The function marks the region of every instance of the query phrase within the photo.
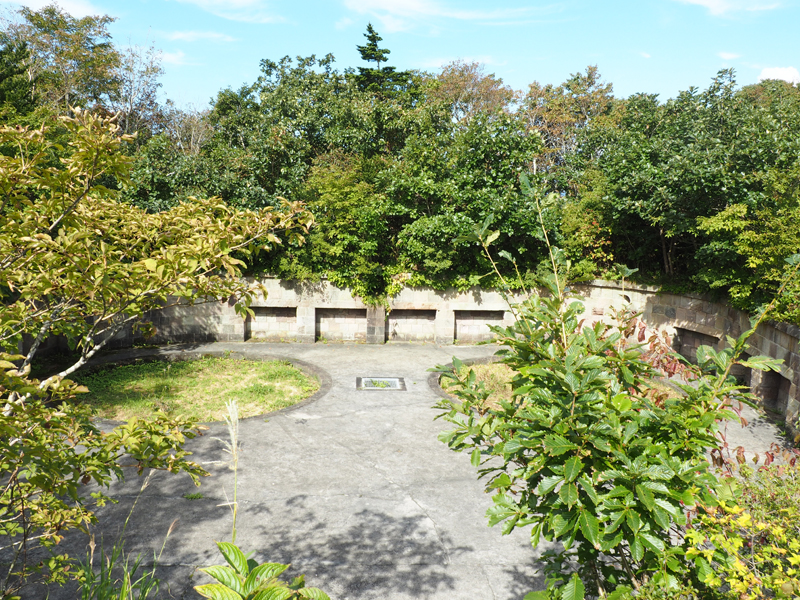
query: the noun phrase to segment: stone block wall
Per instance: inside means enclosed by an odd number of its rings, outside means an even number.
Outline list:
[[[317,308],[315,312],[316,331],[316,341],[333,341],[342,342],[347,341],[366,342],[367,332],[367,309],[337,308]]]
[[[270,341],[297,341],[297,307],[269,307],[259,306],[253,308],[254,315],[247,318],[244,324],[244,339]]]
[[[386,316],[385,337],[386,342],[434,342],[436,333],[435,323],[437,310],[418,310],[398,309],[390,311]]]
[[[498,326],[502,326],[505,320],[505,311],[499,310],[459,310],[455,312],[455,342],[460,343],[476,343],[493,339],[494,335],[488,328],[489,325]]]
[[[586,299],[587,308],[594,318],[608,318],[611,307],[628,302],[642,312],[641,319],[652,330],[666,331],[673,339],[681,352],[690,359],[696,358],[696,349],[700,344],[710,345],[719,351],[727,345],[726,336],[737,337],[750,328],[750,316],[729,306],[700,296],[659,293],[658,288],[643,286],[623,287],[615,282],[596,281],[578,288]],[[800,328],[784,323],[764,322],[748,340],[748,356],[763,355],[782,360],[780,373],[742,370],[732,373],[741,380],[749,383],[752,391],[761,398],[764,407],[780,415],[793,431],[800,415]]]

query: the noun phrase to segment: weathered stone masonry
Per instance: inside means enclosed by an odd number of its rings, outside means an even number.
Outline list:
[[[277,341],[312,343],[319,341],[349,341],[376,344],[397,342],[472,343],[491,338],[487,325],[510,325],[513,318],[500,293],[475,289],[465,292],[424,289],[405,289],[389,301],[389,308],[368,306],[345,289],[339,289],[325,281],[312,284],[266,279],[264,283],[269,294],[253,303],[254,316],[244,321],[236,314],[231,303],[213,303],[174,307],[152,313],[150,317],[157,330],[154,342]],[[578,286],[577,291],[585,298],[587,319],[607,318],[610,308],[630,304],[642,313],[642,320],[653,330],[666,330],[672,338],[676,349],[691,360],[695,358],[697,346],[705,344],[723,348],[726,334],[735,337],[749,327],[749,315],[723,304],[712,302],[700,296],[664,294],[653,287],[622,285],[616,282],[596,281]],[[767,409],[785,416],[788,423],[795,423],[800,409],[800,328],[782,323],[764,323],[749,340],[753,352],[784,360],[780,373],[742,372],[736,374],[748,381]],[[132,341],[128,335],[116,341],[122,346]]]

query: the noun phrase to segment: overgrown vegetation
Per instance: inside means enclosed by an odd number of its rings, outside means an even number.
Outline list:
[[[290,244],[284,253],[242,257],[252,274],[269,273],[289,280],[327,278],[374,303],[410,284],[439,288],[502,285],[478,246],[457,240],[492,212],[503,235],[496,248],[513,255],[526,284],[530,284],[548,261],[533,208],[521,191],[520,177],[525,174],[544,196],[547,230],[572,262],[573,277],[615,277],[615,263],[637,269],[637,280],[727,297],[738,307],[750,311],[770,300],[786,273],[784,259],[800,247],[800,88],[776,79],[738,88],[733,71],[721,71],[709,82],[665,101],[645,92],[619,99],[594,65],[570,76],[560,85],[533,83],[525,90],[512,90],[480,64],[454,60],[437,73],[396,70],[378,32],[370,24],[362,45],[353,40],[365,62],[356,68],[338,68],[333,57],[264,58],[257,81],[221,91],[206,110],[186,111],[156,101],[161,69],[156,49],[118,50],[108,34],[109,16],[75,19],[53,5],[37,11],[24,9],[0,31],[0,95],[5,123],[39,126],[77,104],[119,114],[123,132],[139,134],[124,147],[134,163],[130,183],[111,175],[103,180],[129,203],[156,214],[192,197],[219,196],[227,206],[254,209],[281,205],[281,198],[305,201],[318,220],[305,245]],[[772,317],[800,323],[800,290],[795,283],[776,308]],[[47,134],[58,141],[58,127]]]
[[[404,286],[526,288],[541,283],[546,292],[519,306],[516,326],[495,330],[506,347],[502,360],[513,370],[512,396],[489,402],[473,371],[451,373],[459,400],[439,404],[454,427],[442,437],[454,450],[468,450],[495,495],[489,521],[505,528],[530,527],[533,539],[559,540],[564,548],[547,555],[548,589],[529,598],[787,596],[799,594],[796,519],[786,495],[796,493],[796,463],[740,474],[744,483],[722,479],[708,466],[707,453],[731,472],[719,444],[719,420],[735,417],[738,403],[752,400],[729,376],[732,366],[775,369],[774,360],[744,357],[750,332],[729,341],[728,350],[698,350],[698,369],[680,364],[659,337],[630,339],[640,328],[635,315],[621,308],[616,326],[581,327],[581,304],[565,287],[566,277],[637,273],[644,280],[727,295],[735,305],[771,317],[800,322],[800,256],[800,88],[777,80],[738,89],[732,71],[721,71],[703,92],[693,88],[664,103],[645,93],[618,100],[593,66],[558,86],[531,84],[526,94],[515,92],[474,64],[455,62],[437,74],[395,71],[372,26],[360,51],[368,67],[338,71],[332,56],[261,61],[262,76],[251,85],[221,91],[208,111],[188,112],[156,103],[160,65],[155,51],[115,49],[107,29],[109,16],[74,18],[55,5],[36,11],[25,8],[0,31],[0,345],[9,352],[0,356],[0,536],[10,560],[0,579],[0,596],[11,597],[38,573],[56,584],[75,574],[69,557],[53,549],[66,534],[95,522],[94,507],[109,500],[100,490],[85,498],[83,484],[107,486],[129,466],[188,472],[195,480],[205,473],[182,447],[197,432],[191,421],[160,413],[102,434],[76,396],[85,390],[67,379],[122,330],[153,331],[144,316],[167,303],[232,300],[244,316],[257,289],[241,276],[246,272],[298,279],[327,278],[374,303]],[[252,565],[236,546],[236,483],[232,541],[220,549],[229,565],[205,569],[227,597],[326,597],[322,592],[278,579],[285,565]],[[74,363],[40,380],[30,377],[30,363],[46,339],[62,334],[79,353]],[[666,394],[651,382],[662,372],[684,375],[683,394]],[[232,432],[229,450],[237,457],[237,438]],[[491,242],[500,263],[485,251]]]
[[[80,397],[80,402],[91,406],[98,416],[111,419],[126,420],[135,417],[144,418],[159,410],[167,414],[201,422],[221,420],[227,414],[226,401],[236,400],[241,418],[260,415],[293,405],[309,396],[319,388],[319,383],[285,361],[251,361],[209,357],[193,361],[163,362],[159,361],[109,367],[86,373],[77,373],[73,379],[90,390]]]
[[[117,194],[104,184],[110,178],[125,181],[128,161],[120,151],[128,139],[115,120],[75,109],[74,116],[60,118],[62,145],[48,139],[48,129],[0,126],[0,190],[0,350],[0,411],[0,536],[5,565],[0,580],[0,597],[11,597],[37,573],[58,584],[75,573],[68,555],[53,550],[70,530],[85,531],[95,520],[94,507],[109,501],[101,490],[124,475],[125,465],[188,473],[196,480],[206,472],[190,460],[182,444],[197,433],[192,421],[155,412],[148,420],[133,419],[105,434],[93,423],[90,407],[74,400],[84,389],[67,379],[125,327],[148,329],[142,318],[148,310],[177,302],[233,300],[243,315],[257,289],[241,277],[241,256],[273,248],[304,230],[312,217],[297,204],[254,212],[233,209],[215,200],[191,200],[163,213],[151,214],[117,200]],[[49,373],[42,381],[30,377],[31,362],[47,338],[64,334],[78,351],[76,359],[59,373]],[[101,488],[87,496],[86,484],[93,482]]]
[[[551,249],[551,273],[540,281],[544,293],[532,292],[528,300],[513,308],[518,321],[510,328],[492,328],[504,347],[498,353],[513,372],[511,400],[502,400],[496,408],[487,402],[490,393],[470,368],[465,376],[458,360],[452,368],[439,368],[457,399],[440,401],[441,417],[454,426],[439,437],[453,450],[469,452],[495,503],[487,513],[490,525],[501,524],[504,535],[517,528],[529,528],[534,547],[543,539],[563,544],[544,554],[547,591],[529,593],[527,600],[643,597],[679,597],[686,592],[704,598],[795,594],[800,591],[796,542],[783,525],[783,514],[767,519],[764,512],[736,521],[744,509],[729,506],[731,481],[718,479],[709,462],[709,452],[718,466],[725,466],[720,422],[736,418],[737,407],[756,399],[729,374],[734,365],[759,369],[777,369],[779,362],[765,357],[743,358],[748,339],[766,312],[739,339],[728,338],[729,349],[719,351],[703,346],[698,352],[698,368],[679,361],[659,334],[647,338],[634,313],[620,309],[615,325],[582,326],[583,303],[569,291],[561,274],[568,271],[562,250]],[[682,375],[681,394],[664,394],[650,382],[663,375]],[[486,251],[498,236],[487,221],[469,236]],[[768,470],[762,475],[770,481],[764,492],[776,491],[778,506],[796,501],[781,495],[786,489]],[[790,259],[792,278],[800,268],[800,254]],[[548,244],[545,222],[541,220],[542,234]],[[779,290],[783,293],[792,279],[786,279]],[[751,482],[743,495],[754,492]],[[748,549],[741,541],[750,536]]]

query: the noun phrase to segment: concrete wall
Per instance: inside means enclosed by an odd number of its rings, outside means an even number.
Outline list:
[[[750,316],[723,303],[714,302],[700,296],[659,293],[657,288],[641,286],[623,288],[615,282],[596,281],[580,287],[579,292],[586,297],[587,310],[596,318],[607,316],[612,306],[620,306],[629,301],[638,310],[642,311],[642,320],[651,330],[665,330],[671,337],[675,348],[691,360],[696,358],[696,349],[700,344],[711,345],[721,351],[726,345],[726,336],[736,337],[750,328]],[[797,423],[800,412],[800,328],[784,323],[764,322],[749,339],[749,354],[769,356],[784,361],[779,373],[743,370],[732,373],[749,384],[753,392],[762,399],[764,407],[780,416],[790,425]]]
[[[312,343],[316,341],[352,341],[373,344],[400,342],[434,342],[438,344],[471,343],[492,338],[487,324],[508,326],[514,321],[505,301],[498,292],[475,289],[464,292],[426,289],[404,289],[388,302],[388,308],[367,306],[347,289],[339,289],[325,281],[316,283],[288,282],[268,278],[264,282],[269,294],[253,302],[254,316],[244,321],[236,315],[231,302],[217,302],[188,306],[179,306],[155,312],[149,316],[157,330],[153,343],[262,340]],[[705,344],[722,349],[727,335],[736,337],[749,327],[749,316],[726,305],[699,296],[663,294],[653,287],[622,285],[615,282],[596,281],[575,287],[585,300],[587,323],[610,317],[612,308],[629,304],[642,313],[642,320],[650,330],[664,330],[671,336],[675,349],[694,361],[698,345]],[[750,339],[751,352],[784,360],[780,373],[736,372],[736,376],[749,383],[767,407],[794,423],[800,411],[800,328],[780,323],[764,323]],[[132,340],[131,332],[125,332],[115,345],[129,344]]]

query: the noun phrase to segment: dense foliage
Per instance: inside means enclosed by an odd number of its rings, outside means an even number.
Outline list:
[[[489,392],[459,361],[438,369],[453,382],[447,389],[456,399],[443,399],[437,406],[452,427],[439,438],[456,452],[468,451],[494,501],[487,514],[490,525],[501,524],[504,535],[517,528],[529,528],[534,547],[543,539],[562,543],[543,555],[548,590],[529,594],[526,600],[622,598],[647,586],[655,586],[654,597],[685,591],[686,587],[700,590],[698,597],[763,598],[759,585],[787,596],[800,589],[798,544],[779,516],[772,517],[754,505],[745,519],[742,508],[724,502],[731,482],[721,483],[708,461],[709,452],[719,466],[724,464],[722,421],[737,417],[737,408],[756,399],[730,375],[733,366],[779,370],[779,362],[762,356],[744,359],[747,340],[759,322],[722,351],[700,347],[697,368],[684,364],[657,333],[647,339],[646,328],[629,310],[620,310],[614,327],[602,321],[587,325],[579,297],[570,292],[561,276],[563,253],[552,250],[552,273],[540,281],[543,293],[533,292],[527,300],[515,307],[516,323],[507,328],[492,327],[503,347],[498,353],[513,372],[511,399],[487,404]],[[796,500],[782,494],[790,482],[771,481],[777,511]],[[676,394],[667,394],[654,383],[659,377],[682,375]],[[499,236],[483,225],[470,235],[485,249]],[[746,556],[741,543],[751,535],[750,547],[760,543],[758,556]],[[799,268],[800,255],[794,255],[789,266],[795,276]],[[745,488],[747,495],[756,493],[753,484]],[[719,589],[724,580],[731,594]]]
[[[9,351],[0,355],[0,544],[4,565],[0,586],[0,598],[10,597],[39,570],[52,581],[61,582],[69,575],[70,557],[51,549],[72,529],[84,531],[95,521],[93,507],[108,501],[101,489],[124,475],[123,466],[188,472],[195,479],[205,471],[188,459],[182,443],[196,434],[192,421],[158,415],[147,421],[133,419],[110,432],[102,432],[92,421],[91,408],[74,401],[80,388],[65,378],[84,364],[124,328],[140,326],[147,311],[174,303],[231,299],[244,312],[255,289],[241,277],[241,261],[233,256],[274,248],[284,239],[297,241],[312,219],[300,205],[287,203],[279,210],[240,211],[215,200],[189,200],[167,211],[151,214],[118,200],[118,193],[102,184],[104,180],[125,181],[129,159],[120,152],[127,140],[114,120],[75,108],[72,117],[60,117],[64,147],[49,140],[46,128],[0,127],[0,191],[0,350]],[[73,364],[39,382],[30,376],[31,362],[45,340],[56,335],[63,335],[80,350]],[[91,494],[83,487],[91,482],[100,487]]]
[[[639,280],[729,297],[736,306],[750,311],[771,298],[785,271],[783,260],[800,246],[800,91],[796,85],[774,80],[738,88],[732,71],[720,71],[706,89],[691,88],[666,101],[645,92],[621,100],[593,65],[556,85],[533,82],[525,91],[514,91],[478,64],[454,61],[435,73],[396,70],[378,32],[369,24],[362,45],[355,42],[364,64],[339,70],[332,55],[261,60],[261,76],[254,82],[220,91],[208,110],[183,110],[156,101],[161,67],[155,49],[117,50],[108,33],[109,16],[75,19],[56,6],[21,10],[17,22],[6,22],[0,36],[0,101],[6,122],[37,125],[77,103],[120,114],[123,132],[139,134],[126,147],[134,162],[129,184],[107,179],[106,185],[120,188],[126,201],[154,214],[192,197],[219,197],[230,206],[254,209],[277,206],[286,198],[308,202],[319,223],[305,247],[247,261],[249,271],[294,279],[328,278],[370,301],[378,301],[407,284],[440,287],[498,286],[498,280],[477,246],[455,241],[492,212],[503,233],[501,250],[511,254],[525,279],[531,282],[547,256],[531,219],[532,209],[521,192],[520,175],[527,175],[542,193],[553,193],[548,204],[548,230],[573,263],[574,277],[614,277],[616,263],[636,269]],[[775,317],[800,322],[799,290],[787,295]]]

